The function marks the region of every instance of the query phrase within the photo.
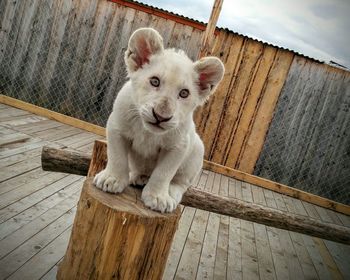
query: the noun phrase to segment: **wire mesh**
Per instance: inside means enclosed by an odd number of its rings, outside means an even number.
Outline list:
[[[290,70],[299,73],[299,79],[291,74],[284,85],[261,154],[255,168],[254,174],[290,186],[346,204],[350,204],[350,116],[349,112],[350,96],[350,73],[336,71],[324,65],[317,69],[303,65]]]
[[[152,23],[151,17],[145,16],[141,18],[121,7],[112,6],[96,11],[97,1],[86,1],[91,6],[82,8],[74,5],[72,1],[5,1],[0,3],[0,93],[104,127],[111,111],[115,97],[126,80],[126,71],[123,58],[129,37],[133,30]],[[307,86],[308,78],[303,81],[290,79],[287,83],[304,87],[295,98],[295,91],[285,86],[282,93],[261,154],[255,168],[254,174],[325,197],[350,205],[350,167],[349,106],[350,102],[349,75],[346,76],[337,88],[337,78],[335,74],[326,76],[331,84],[330,88],[314,88]],[[169,34],[163,32],[167,44],[172,41],[171,47],[185,48],[190,40],[200,41],[200,31],[197,35],[186,30],[173,30],[171,39]],[[197,48],[193,47],[191,57],[196,57]],[[304,100],[308,95],[310,102]]]
[[[126,79],[126,72],[123,60],[123,54],[127,43],[116,36],[112,36],[108,46],[103,45],[105,33],[99,34],[98,42],[91,42],[90,36],[83,31],[84,27],[74,28],[73,18],[69,17],[64,34],[58,34],[59,30],[55,29],[52,23],[38,20],[27,27],[19,20],[13,20],[8,40],[0,43],[3,56],[0,66],[0,90],[7,95],[54,111],[99,125],[104,126],[109,115],[116,95]],[[38,7],[37,15],[49,14],[50,6],[43,3]],[[85,26],[91,28],[91,22],[84,22]],[[11,38],[11,32],[18,38]]]

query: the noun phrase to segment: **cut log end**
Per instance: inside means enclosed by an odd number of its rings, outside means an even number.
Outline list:
[[[126,212],[130,214],[135,215],[141,216],[145,218],[165,218],[170,219],[173,215],[177,216],[179,210],[177,210],[172,213],[162,213],[154,211],[150,209],[145,206],[141,199],[141,189],[129,186],[125,188],[123,192],[118,194],[113,194],[104,192],[95,187],[92,182],[92,177],[89,177],[86,181],[84,188],[88,195],[92,197],[107,207],[116,211]]]

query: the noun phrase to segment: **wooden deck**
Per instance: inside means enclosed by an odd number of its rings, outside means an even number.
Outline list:
[[[73,148],[88,152],[92,150],[93,141],[102,137],[24,111],[0,104],[0,279],[55,279],[57,264],[63,256],[67,245],[80,191],[84,177],[66,174],[45,172],[41,170],[40,163],[41,147],[46,144]],[[175,238],[163,279],[328,279],[350,279],[350,246],[336,243],[296,233],[264,226],[258,224],[190,208],[185,206]],[[197,187],[223,195],[236,197],[243,200],[248,201],[350,227],[350,217],[255,186],[204,170],[198,178]]]

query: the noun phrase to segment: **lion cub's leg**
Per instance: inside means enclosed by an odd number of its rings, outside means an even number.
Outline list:
[[[192,184],[193,186],[194,180],[198,174],[201,170],[201,168],[202,164],[199,162],[197,167],[192,170],[192,173],[188,172],[180,173],[176,174],[174,178],[171,182],[169,186],[169,193],[170,195],[176,202],[178,205],[181,201],[183,195]]]
[[[154,210],[162,212],[172,212],[177,206],[176,200],[169,195],[169,187],[170,183],[177,171],[183,160],[184,156],[184,149],[182,147],[178,147],[178,148],[170,150],[165,151],[165,150],[160,151],[160,153],[157,162],[148,182],[144,188],[142,192],[142,199],[146,206]]]
[[[186,192],[189,187],[193,184],[195,179],[202,169],[204,152],[204,147],[198,135],[196,133],[193,143],[192,151],[189,153],[182,163],[176,174],[170,184],[169,189],[169,194],[176,202],[178,204],[181,202],[183,194]]]
[[[181,202],[183,194],[185,193],[189,186],[189,184],[181,183],[171,182],[169,188],[169,192],[170,196],[174,199],[177,205]]]
[[[107,139],[108,143],[107,148],[107,154],[108,160],[106,168],[100,172],[96,175],[93,182],[96,187],[106,192],[119,193],[123,191],[125,187],[129,185],[129,176],[128,157],[129,143],[123,136],[119,134],[118,130],[114,129],[108,121],[107,126]]]

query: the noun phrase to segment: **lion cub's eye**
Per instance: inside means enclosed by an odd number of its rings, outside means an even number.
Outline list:
[[[179,92],[179,96],[182,98],[187,98],[189,95],[190,94],[188,90],[187,89],[183,89]]]
[[[159,78],[154,76],[155,77],[151,77],[150,80],[150,84],[154,87],[159,87],[160,83],[160,82]]]

